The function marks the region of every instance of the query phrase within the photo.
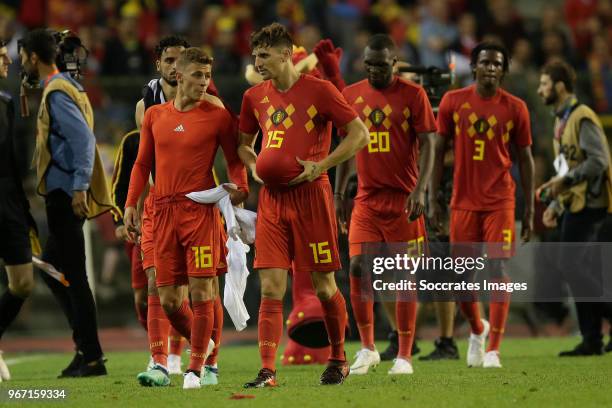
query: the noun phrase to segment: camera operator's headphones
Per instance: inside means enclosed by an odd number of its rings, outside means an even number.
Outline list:
[[[68,72],[72,78],[79,79],[85,66],[90,51],[83,45],[81,40],[72,30],[57,31],[49,29],[55,41],[57,49],[55,63],[60,72]],[[22,69],[21,74],[22,79],[20,97],[21,95],[21,102],[22,116],[29,117],[29,110],[27,105],[26,92],[27,89],[35,89],[40,87],[40,80],[37,75],[31,75]],[[23,40],[18,40],[18,47],[19,51],[23,46]]]
[[[77,79],[81,77],[82,69],[85,65],[90,51],[83,45],[81,40],[72,30],[65,30],[60,32],[52,32],[56,41],[58,50],[56,60],[56,64],[60,72],[68,72],[73,78]]]
[[[68,72],[73,78],[78,79],[81,77],[82,71],[86,63],[90,51],[83,45],[81,40],[72,30],[57,31],[49,29],[55,41],[57,49],[55,63],[60,72]],[[38,78],[29,78],[28,74],[22,71],[22,80],[25,87],[30,89],[39,87],[39,82]],[[18,47],[20,50],[23,46],[23,40],[18,40]]]

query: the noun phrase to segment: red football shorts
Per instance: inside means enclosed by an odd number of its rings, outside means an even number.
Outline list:
[[[155,239],[155,252],[156,282],[157,286],[186,285],[189,277],[203,278],[216,276],[221,261],[226,262],[222,259],[221,242],[222,236],[219,210],[212,204],[200,204],[181,196],[175,197],[157,197],[155,201],[154,229]]]
[[[144,272],[142,260],[141,251],[140,245],[126,242],[125,247],[126,252],[130,261],[131,269],[131,285],[133,289],[142,289],[147,287],[147,278]]]
[[[404,192],[390,191],[380,191],[373,195],[369,196],[367,200],[356,200],[352,211],[349,230],[349,256],[353,257],[362,254],[362,243],[380,243],[384,242],[395,243],[405,242],[409,244],[409,249],[416,254],[423,253],[426,240],[425,222],[423,216],[411,222],[404,210],[408,195]]]
[[[260,189],[258,207],[255,246],[256,250],[254,268],[259,269],[275,268],[288,269],[293,268],[294,272],[332,272],[341,269],[338,247],[336,221],[332,190],[328,180],[319,180],[312,182],[305,182],[295,187],[273,189],[265,186]]]
[[[153,216],[155,207],[154,198],[151,191],[144,201],[141,228],[141,240],[140,247],[142,251],[142,261],[143,269],[146,270],[154,266],[154,251],[153,228],[154,223],[153,220]]]
[[[487,254],[489,258],[509,258],[514,254],[515,236],[515,209],[504,209],[489,211],[472,211],[468,210],[452,209],[450,223],[450,243],[488,243],[487,248]]]

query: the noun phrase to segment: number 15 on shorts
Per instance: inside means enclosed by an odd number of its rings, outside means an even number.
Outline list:
[[[191,248],[194,253],[195,265],[196,269],[208,268],[212,267],[212,252],[210,246],[193,246]]]
[[[329,248],[329,244],[328,240],[323,242],[313,243],[309,243],[310,248],[312,249],[314,261],[315,264],[322,264],[331,263],[332,259],[331,252]]]

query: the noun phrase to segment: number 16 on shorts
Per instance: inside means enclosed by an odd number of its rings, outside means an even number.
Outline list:
[[[212,267],[212,252],[210,246],[194,246],[190,248],[194,252],[195,264],[196,269],[208,268]]]

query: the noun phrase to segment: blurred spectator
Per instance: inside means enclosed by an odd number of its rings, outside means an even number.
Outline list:
[[[331,22],[328,28],[329,36],[336,45],[346,49],[353,45],[355,34],[358,30],[361,17],[361,10],[356,3],[349,0],[329,3],[327,21]]]
[[[223,72],[227,74],[236,75],[240,73],[242,69],[242,64],[241,57],[236,51],[236,20],[226,17],[225,18],[221,18],[216,21],[216,36],[212,45],[212,53],[214,60],[214,65],[223,70]]]
[[[540,45],[540,51],[538,54],[537,63],[541,66],[553,59],[563,59],[572,65],[575,65],[575,61],[573,57],[573,53],[571,47],[566,41],[566,36],[559,28],[543,33]]]
[[[546,41],[546,48],[555,48],[560,47],[562,52],[566,53],[569,58],[569,62],[573,62],[572,41],[570,29],[564,21],[560,8],[552,5],[547,5],[542,10],[541,18],[539,26],[531,36],[533,43],[536,47],[537,64],[541,66],[545,63],[548,58],[549,51],[544,50]],[[555,34],[548,36],[549,33]],[[554,51],[555,55],[558,51]]]
[[[289,28],[292,33],[296,33],[301,25],[304,23],[305,17],[305,13],[302,5],[300,1],[292,0],[278,0],[276,4],[278,22]]]
[[[474,15],[470,13],[464,13],[459,18],[457,23],[458,33],[458,41],[453,45],[453,49],[465,56],[469,57],[472,50],[478,42],[477,32],[478,28],[476,19]]]
[[[318,27],[314,25],[304,25],[293,38],[296,43],[296,45],[304,47],[308,53],[312,52],[315,46],[321,39],[321,33]]]
[[[600,34],[593,37],[591,51],[587,59],[588,69],[588,73],[590,77],[594,109],[597,113],[612,113],[612,59],[610,53],[610,47],[606,35]]]
[[[119,24],[117,35],[110,38],[105,45],[105,50],[101,73],[104,75],[147,75],[150,73],[149,66],[149,58],[143,46],[138,39],[138,26],[136,17],[122,17]]]
[[[427,66],[435,66],[441,68],[445,68],[448,64],[446,53],[451,45],[458,40],[458,30],[450,21],[449,10],[445,0],[430,0],[425,7],[425,14],[421,23],[420,44],[419,51],[421,64]]]
[[[46,25],[57,30],[69,29],[77,33],[81,26],[93,24],[95,19],[95,5],[90,2],[86,2],[78,0],[47,0],[47,6]]]
[[[396,0],[379,0],[371,9],[371,14],[379,19],[382,24],[385,28],[385,32],[388,33],[396,44],[404,44],[407,29],[406,22],[404,18],[405,12],[403,8],[398,4]]]
[[[35,28],[40,27],[45,25],[45,17],[47,13],[47,1],[43,0],[19,0],[19,20],[28,30]]]
[[[483,34],[497,37],[510,51],[514,46],[514,42],[518,39],[526,36],[522,18],[515,9],[510,0],[489,0],[488,2],[491,19],[481,20],[483,27]]]
[[[598,0],[566,0],[564,5],[565,17],[572,31],[574,38],[574,43],[578,51],[582,54],[588,49],[590,42],[593,30],[592,28],[595,22],[595,18],[598,4]]]
[[[515,43],[515,45],[512,51],[512,55],[510,67],[510,73],[519,75],[523,75],[527,73],[537,72],[536,68],[533,62],[533,50],[530,41],[526,38],[520,38]]]
[[[353,43],[347,48],[345,48],[343,59],[340,63],[345,67],[344,71],[356,76],[361,77],[365,72],[363,61],[363,51],[367,45],[371,34],[369,31],[361,29],[355,34]]]

